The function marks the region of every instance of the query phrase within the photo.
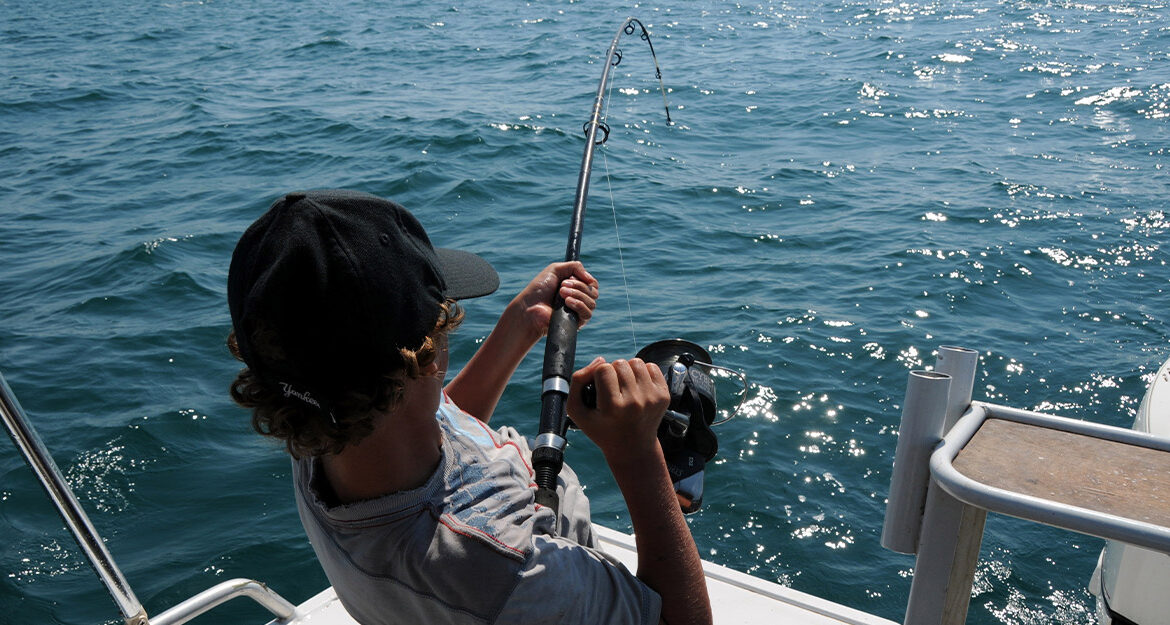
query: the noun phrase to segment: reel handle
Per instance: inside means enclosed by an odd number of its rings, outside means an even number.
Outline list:
[[[581,397],[583,405],[591,409],[596,409],[597,405],[597,391],[595,383],[589,382],[582,389],[582,395]]]
[[[690,424],[690,416],[668,408],[663,415],[663,420],[668,426],[672,435],[684,437]],[[582,388],[582,402],[587,408],[596,409],[597,405],[597,392],[595,384],[591,382]],[[569,423],[570,427],[576,427],[570,419]]]

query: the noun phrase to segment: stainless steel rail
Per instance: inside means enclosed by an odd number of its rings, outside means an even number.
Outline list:
[[[296,607],[262,583],[249,579],[239,578],[226,581],[210,588],[178,604],[159,615],[150,619],[150,625],[180,625],[219,605],[236,597],[245,596],[254,600],[273,614],[281,622],[287,622],[296,617]]]
[[[960,473],[952,464],[957,456],[987,419],[996,418],[1063,431],[1155,450],[1170,452],[1170,440],[1147,433],[983,402],[972,402],[971,406],[930,457],[930,468],[933,479],[952,496],[968,505],[1090,535],[1116,540],[1170,554],[1170,528],[1063,503],[1010,491],[980,483]]]
[[[0,374],[0,410],[6,429],[34,472],[98,575],[106,586],[128,625],[143,625],[148,622],[144,608],[135,596],[105,545],[77,500],[37,434],[29,424],[23,411],[2,374]]]
[[[1038,456],[1026,445],[1001,452],[998,446],[1018,442],[1041,446],[1062,444],[1074,439],[1082,454],[1122,454],[1135,459],[1135,475],[1165,475],[1160,469],[1166,458],[1150,454],[1170,453],[1170,439],[1136,431],[971,400],[979,352],[946,346],[939,350],[938,372],[911,371],[907,388],[882,542],[889,549],[918,555],[903,625],[958,625],[965,624],[986,514],[990,511],[1108,539],[1112,539],[1170,554],[1170,528],[1144,519],[1164,521],[1165,514],[1154,515],[1148,510],[1125,516],[1123,504],[1102,505],[1096,485],[1099,476],[1067,470],[1024,468],[1009,476],[1002,475],[1003,463],[1038,458],[1072,452],[1046,446]],[[1163,481],[1147,482],[1147,490],[1155,503],[1165,499]],[[976,435],[994,418],[994,424],[981,440]],[[971,474],[970,478],[956,467],[957,458]],[[1046,480],[1047,476],[1058,476],[1058,483]],[[1021,476],[1023,481],[998,478]],[[1024,425],[1037,431],[1021,430]]]
[[[19,404],[4,377],[0,373],[0,415],[10,436],[39,480],[119,608],[127,625],[179,625],[233,598],[244,596],[254,600],[274,615],[279,622],[288,622],[297,617],[296,607],[262,583],[242,578],[225,581],[194,596],[150,619],[68,485]]]

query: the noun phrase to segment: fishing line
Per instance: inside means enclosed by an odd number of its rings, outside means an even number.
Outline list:
[[[705,467],[718,453],[718,440],[710,428],[719,412],[713,375],[739,375],[744,387],[740,404],[722,423],[739,413],[747,397],[748,383],[743,374],[727,368],[713,365],[711,356],[703,347],[683,339],[667,339],[654,342],[638,350],[635,356],[662,369],[671,400],[656,433],[680,508],[685,513],[696,512],[702,504]],[[579,317],[558,296],[548,326],[542,375],[540,423],[531,455],[536,490],[534,497],[536,506],[558,510],[558,475],[563,466],[569,421],[566,411],[573,370],[579,325]],[[605,97],[612,94],[613,84],[611,70],[621,62],[622,54],[617,47],[622,35],[631,35],[641,28],[641,39],[649,45],[661,91],[668,125],[672,124],[660,70],[648,31],[641,22],[632,17],[625,20],[614,36],[602,65],[602,72],[590,116],[582,128],[586,138],[574,202],[565,261],[579,261],[585,209],[595,149],[607,141],[611,132],[607,122],[610,102],[605,102]],[[631,333],[636,346],[632,306],[616,214],[616,207],[606,153],[603,149],[602,156],[614,219],[621,267],[631,322]],[[587,407],[596,407],[597,389],[587,383],[580,391],[580,402]]]
[[[740,400],[735,409],[725,418],[710,424],[713,427],[725,423],[738,415],[740,411],[746,402],[749,389],[749,384],[746,374],[740,371],[710,363],[696,361],[695,364],[711,370],[716,370],[726,375],[733,375],[739,378],[743,386]]]
[[[625,265],[618,218],[612,185],[612,178],[608,167],[607,148],[603,147],[600,153],[602,158],[613,220],[619,261],[627,305],[631,336],[635,352],[641,350],[636,335],[636,327],[627,272]],[[745,373],[727,367],[696,361],[695,364],[730,377],[737,377],[742,385],[740,400],[734,410],[728,412],[726,417],[710,424],[712,427],[723,424],[737,416],[747,401],[749,390],[749,383]],[[647,31],[643,28],[640,38],[649,45],[666,112],[668,124],[672,124],[660,68]],[[615,79],[612,73],[609,77],[604,113],[601,118],[609,130],[607,122],[609,111],[613,101],[612,95]],[[620,48],[615,50],[615,58],[610,65],[617,68],[623,58]],[[632,22],[623,29],[624,34],[632,34],[634,27]],[[601,143],[606,144],[608,137],[608,131]]]
[[[628,275],[624,262],[624,252],[621,240],[619,224],[612,186],[612,179],[608,168],[607,149],[603,148],[601,153],[614,225],[619,261],[628,313],[633,350],[636,354],[640,348],[636,333],[636,327],[634,315],[632,308],[632,299],[628,281]],[[644,27],[640,38],[649,45],[656,72],[656,77],[659,81],[668,124],[672,124],[666,99],[664,86],[660,69],[648,34]],[[613,101],[612,95],[615,79],[612,73],[609,78],[604,114],[602,116],[602,123],[607,123],[609,111]],[[621,49],[615,49],[615,57],[611,64],[612,68],[619,65],[623,57]],[[632,22],[622,30],[626,35],[634,33],[634,27]]]
[[[639,351],[630,291],[625,267],[618,220],[606,154],[607,149],[603,149],[601,153],[613,218],[619,258],[626,298],[632,339],[635,352]],[[744,372],[722,366],[696,361],[695,364],[711,370],[718,371],[729,377],[738,377],[742,385],[740,400],[734,410],[730,411],[725,418],[711,423],[712,427],[726,423],[739,414],[747,400],[749,392],[749,382]],[[649,45],[666,112],[668,124],[672,124],[661,72],[648,34],[644,29],[641,37]],[[612,92],[614,80],[611,75],[608,90],[605,112],[602,120],[607,120],[610,107],[612,103]],[[617,58],[613,64],[616,68],[621,59],[621,51],[617,50]],[[632,34],[632,24],[626,28],[626,34]]]
[[[608,167],[607,149],[603,148],[601,153],[613,219],[620,267],[627,306],[632,340],[635,354],[639,349],[636,335],[634,317],[628,279],[624,261],[623,247],[621,241],[620,232],[612,187],[612,181]],[[612,92],[615,80],[611,73],[606,99],[605,111],[602,117],[602,122],[607,123],[609,111],[613,101]],[[618,48],[615,52],[616,57],[611,66],[615,67],[621,62],[622,53]]]
[[[558,297],[548,326],[542,375],[541,406],[539,431],[532,450],[532,463],[537,490],[535,496],[536,505],[556,510],[560,501],[556,491],[557,477],[563,465],[563,457],[569,420],[565,411],[574,364],[579,317],[565,306],[564,301]],[[631,35],[641,28],[640,38],[648,43],[662,93],[667,123],[672,124],[660,70],[648,31],[639,20],[631,17],[625,20],[614,36],[604,60],[602,74],[589,119],[583,125],[586,141],[576,189],[565,257],[565,261],[579,261],[584,218],[594,150],[608,139],[611,128],[600,118],[607,89],[613,89],[610,80],[611,69],[620,63],[622,56],[617,47],[622,35]]]
[[[635,354],[639,349],[635,328],[635,324],[630,291],[624,260],[623,250],[612,188],[612,184],[608,168],[607,158],[604,149],[601,154],[607,183],[614,225],[619,261],[627,305],[632,339]]]

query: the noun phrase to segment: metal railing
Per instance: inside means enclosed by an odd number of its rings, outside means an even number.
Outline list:
[[[243,596],[254,600],[273,614],[279,622],[287,622],[297,617],[296,607],[263,584],[249,579],[235,579],[223,582],[184,601],[153,618],[149,618],[94,527],[28,419],[4,377],[0,373],[0,415],[10,436],[35,474],[97,574],[107,588],[127,625],[179,625],[231,599]]]
[[[239,578],[226,581],[208,589],[180,603],[149,620],[150,625],[180,625],[219,605],[237,597],[249,597],[268,610],[281,622],[287,622],[298,616],[296,607],[262,583],[249,579]]]
[[[914,574],[904,621],[905,625],[958,625],[965,622],[987,511],[998,512],[1036,522],[1170,553],[1170,528],[1051,499],[1029,495],[979,482],[959,472],[952,464],[988,419],[993,418],[1170,453],[1170,439],[1125,429],[971,400],[978,351],[953,347],[941,347],[935,371],[912,371],[909,375],[881,544],[892,551],[916,555]]]
[[[952,464],[958,454],[987,419],[998,419],[1031,425],[1154,450],[1170,452],[1170,440],[1147,433],[982,402],[973,402],[971,407],[933,453],[930,462],[931,474],[940,487],[952,496],[969,505],[1094,536],[1112,539],[1170,554],[1170,528],[1083,507],[1019,493],[978,482],[959,472]]]

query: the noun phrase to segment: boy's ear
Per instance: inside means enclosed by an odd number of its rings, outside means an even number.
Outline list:
[[[432,362],[421,369],[420,372],[422,376],[430,376],[435,375],[439,372],[439,368],[437,360],[433,360]]]

